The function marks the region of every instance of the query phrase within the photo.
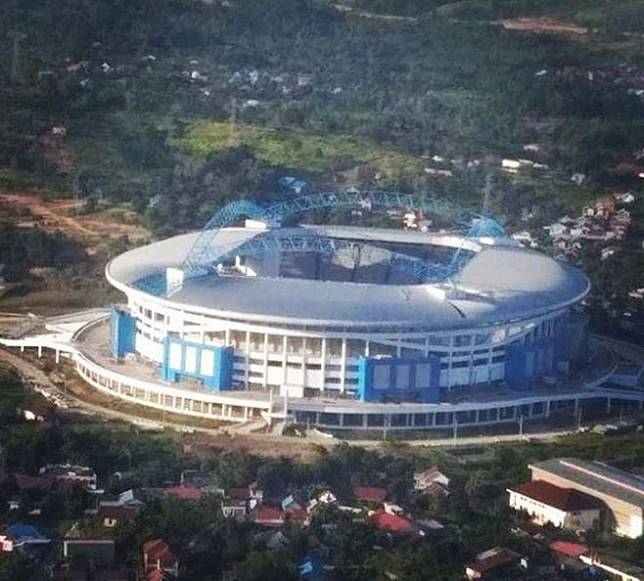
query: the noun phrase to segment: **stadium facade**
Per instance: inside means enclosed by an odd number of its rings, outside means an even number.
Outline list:
[[[378,192],[351,192],[313,195],[263,208],[243,201],[229,205],[214,217],[202,232],[177,236],[126,252],[110,262],[106,270],[107,280],[127,296],[127,307],[114,310],[111,317],[112,353],[118,359],[130,353],[158,367],[159,378],[170,383],[186,380],[198,383],[204,391],[268,393],[305,403],[306,410],[317,402],[352,402],[438,404],[459,394],[466,402],[469,390],[492,391],[499,386],[529,395],[537,384],[567,370],[583,344],[583,321],[570,312],[589,292],[589,280],[578,269],[515,243],[494,220],[415,200],[408,196]],[[416,208],[440,222],[455,221],[464,227],[433,232],[342,226],[287,225],[298,212],[338,206],[369,209]]]

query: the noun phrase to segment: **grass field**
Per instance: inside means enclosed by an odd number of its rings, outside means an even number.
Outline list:
[[[423,165],[420,159],[397,150],[380,145],[360,138],[338,135],[325,135],[293,129],[277,129],[237,123],[233,131],[229,122],[200,120],[193,123],[186,133],[185,137],[177,143],[179,149],[188,154],[203,158],[240,146],[248,147],[259,159],[269,165],[293,168],[312,173],[319,173],[329,171],[338,171],[359,165],[368,166],[390,178],[411,177],[422,173]]]

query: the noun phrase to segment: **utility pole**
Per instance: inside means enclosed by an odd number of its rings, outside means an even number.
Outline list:
[[[236,139],[236,132],[237,110],[237,102],[235,96],[231,100],[231,111],[229,125],[229,145],[234,146]]]
[[[483,190],[483,197],[482,210],[485,215],[488,212],[491,199],[492,187],[492,175],[490,170],[488,170],[485,177],[485,184]]]
[[[22,69],[20,61],[21,60],[20,49],[20,44],[27,36],[26,34],[19,31],[10,31],[9,36],[12,40],[12,56],[10,74],[10,82],[14,85],[22,83]]]

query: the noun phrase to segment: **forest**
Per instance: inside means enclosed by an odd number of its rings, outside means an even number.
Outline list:
[[[293,175],[317,188],[376,187],[439,196],[466,207],[481,208],[485,186],[492,189],[485,208],[512,230],[527,229],[538,235],[541,227],[566,214],[575,215],[596,198],[619,191],[643,192],[637,169],[644,139],[642,4],[637,2],[497,0],[447,2],[356,0],[339,6],[324,0],[287,0],[259,4],[250,0],[203,2],[184,0],[117,0],[108,4],[69,0],[65,4],[4,0],[0,30],[0,78],[5,80],[0,91],[0,189],[78,198],[132,208],[156,237],[201,227],[223,204],[243,196],[261,201],[290,194],[277,185],[281,176]],[[633,285],[631,273],[644,267],[641,245],[642,212],[638,210],[626,248],[610,265],[596,262],[597,248],[590,246],[580,261],[597,285],[615,287],[620,309]],[[545,18],[586,32],[542,34],[528,29],[505,28],[504,21],[525,18]],[[500,159],[527,157],[544,168],[512,175],[500,170]],[[584,175],[583,187],[570,183],[572,175]]]

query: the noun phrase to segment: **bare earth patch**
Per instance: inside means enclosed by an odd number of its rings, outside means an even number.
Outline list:
[[[48,200],[33,194],[21,193],[0,193],[0,214],[9,217],[14,213],[14,219],[18,225],[27,226],[36,226],[48,232],[61,231],[70,237],[82,242],[87,242],[88,238],[117,239],[127,236],[131,240],[141,241],[150,238],[150,232],[141,226],[124,222],[117,217],[108,213],[91,214],[80,216],[70,214],[82,207],[84,201],[70,198]]]

